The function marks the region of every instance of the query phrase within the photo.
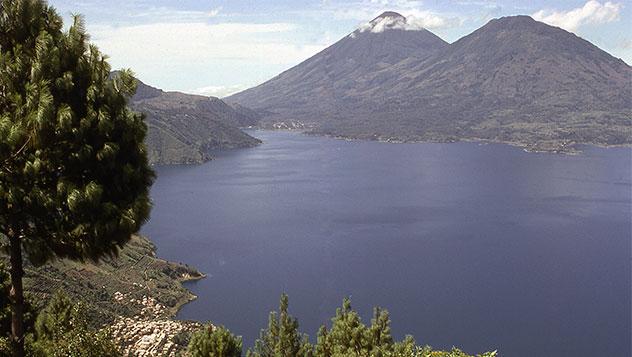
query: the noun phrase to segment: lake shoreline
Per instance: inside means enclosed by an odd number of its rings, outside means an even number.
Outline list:
[[[442,144],[465,142],[470,142],[484,144],[501,144],[523,149],[527,153],[543,153],[573,155],[581,154],[582,150],[578,149],[577,146],[590,146],[604,148],[632,148],[632,143],[622,144],[611,144],[557,140],[548,140],[535,143],[518,141],[486,139],[484,138],[469,137],[449,139],[430,139],[426,140],[404,139],[393,137],[386,138],[377,136],[375,137],[360,137],[335,134],[331,134],[309,131],[312,129],[306,128],[281,128],[259,127],[242,128],[246,131],[274,131],[299,133],[306,136],[323,137],[352,142],[376,142],[392,144],[425,144],[429,143]]]
[[[185,283],[193,282],[201,280],[207,278],[207,274],[202,273],[200,272],[201,276],[191,276],[183,277],[182,279],[178,279],[178,281],[182,287],[188,291],[190,295],[188,300],[178,302],[176,306],[175,305],[172,314],[171,319],[175,319],[177,315],[184,306],[198,299],[198,296],[194,294],[191,290],[184,286]]]

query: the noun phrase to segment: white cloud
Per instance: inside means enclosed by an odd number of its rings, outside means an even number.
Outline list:
[[[443,29],[457,27],[463,24],[463,20],[456,17],[449,17],[427,11],[416,11],[408,13],[407,18],[407,23],[418,27],[422,27],[426,29]]]
[[[619,19],[623,4],[608,1],[603,3],[596,0],[590,0],[584,4],[584,6],[567,11],[561,11],[541,10],[533,14],[533,18],[551,25],[557,26],[570,31],[575,32],[582,26],[586,24],[600,24],[615,21]]]
[[[628,50],[632,50],[632,38],[628,38],[621,41],[620,42],[618,47],[622,49]]]
[[[444,29],[456,27],[462,24],[463,20],[458,15],[435,12],[424,9],[422,1],[406,0],[361,0],[341,3],[334,3],[324,2],[322,8],[336,19],[343,20],[356,20],[364,22],[359,28],[365,30],[372,27],[365,22],[385,11],[396,11],[407,18],[406,24],[395,24],[395,28],[399,28],[409,30],[419,30],[420,28],[433,29]],[[379,32],[388,27],[381,28],[388,23],[383,23],[374,29]]]
[[[209,17],[213,17],[217,16],[222,9],[221,5],[220,7],[213,9],[208,12]]]
[[[396,29],[410,31],[416,31],[424,29],[430,29],[445,28],[455,23],[455,20],[451,20],[429,12],[421,11],[417,11],[416,13],[410,14],[404,18],[398,17],[385,17],[374,20],[361,25],[358,29],[361,32],[369,31],[375,33],[380,33],[389,29]]]
[[[127,15],[128,19],[135,23],[170,22],[190,22],[205,21],[211,18],[218,16],[222,8],[220,7],[205,11],[178,10],[168,7],[152,7],[148,9],[137,9],[134,11],[130,11]]]
[[[499,6],[496,1],[484,0],[458,0],[455,4],[466,6],[475,6],[479,7],[495,9],[495,8],[500,7]]]
[[[251,85],[231,85],[229,86],[207,86],[199,88],[194,89],[191,93],[196,94],[207,96],[220,97],[218,98],[226,97],[246,89],[252,87]]]
[[[380,33],[388,29],[411,30],[418,30],[416,27],[408,25],[405,19],[398,17],[383,17],[366,23],[362,25],[358,28],[359,32],[364,32],[369,31],[373,33]]]
[[[262,81],[281,71],[306,59],[323,49],[325,45],[300,42],[295,36],[297,25],[289,23],[219,23],[195,22],[191,23],[173,22],[124,26],[96,25],[88,27],[92,42],[96,44],[102,52],[108,55],[112,68],[131,68],[142,81],[166,90],[175,90],[217,96],[223,96],[237,89],[209,87]]]
[[[89,28],[94,42],[118,64],[134,68],[139,68],[158,63],[179,64],[183,65],[221,59],[230,60],[250,60],[270,64],[295,63],[306,58],[320,50],[322,46],[310,45],[295,45],[286,42],[276,36],[294,30],[297,26],[287,23],[254,24],[250,23],[231,23],[209,24],[200,22],[198,23],[158,23],[142,25],[115,27],[109,26],[96,26]]]

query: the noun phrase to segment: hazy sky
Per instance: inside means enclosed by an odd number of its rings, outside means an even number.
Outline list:
[[[448,42],[452,42],[480,27],[492,18],[510,15],[525,14],[575,33],[632,65],[632,1],[572,0],[548,1],[485,0],[425,1],[390,0],[317,0],[313,1],[291,0],[252,1],[228,0],[48,0],[68,20],[71,13],[84,14],[93,41],[109,56],[113,68],[131,68],[145,83],[167,90],[222,96],[260,83],[295,65],[326,47],[386,10],[393,10],[410,17]]]

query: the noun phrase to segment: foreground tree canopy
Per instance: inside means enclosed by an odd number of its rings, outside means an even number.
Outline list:
[[[209,357],[213,356],[232,357],[242,357],[242,339],[233,335],[229,330],[222,326],[217,327],[210,326],[194,334],[191,339],[188,346],[188,357]]]
[[[412,336],[408,336],[402,341],[396,342],[391,335],[390,319],[387,311],[376,307],[370,326],[364,325],[357,312],[353,310],[349,299],[345,299],[333,318],[329,329],[323,325],[319,330],[316,344],[311,344],[306,335],[299,332],[298,320],[288,313],[288,296],[283,294],[280,303],[279,311],[270,313],[268,327],[262,331],[253,349],[247,352],[247,357],[473,357],[456,348],[449,351],[435,351],[429,346],[418,346]],[[189,345],[188,352],[190,356],[201,357],[239,357],[242,352],[242,339],[233,335],[223,327],[215,328],[210,327],[194,335]],[[484,353],[475,357],[493,357],[497,355],[496,351]]]
[[[35,265],[55,257],[96,260],[105,255],[114,254],[146,220],[150,211],[149,189],[154,176],[148,165],[144,144],[146,128],[141,115],[127,109],[127,101],[135,92],[135,81],[129,71],[123,71],[113,79],[110,75],[111,68],[96,47],[89,44],[82,19],[76,16],[72,25],[64,32],[61,17],[44,0],[0,0],[0,233],[10,254],[12,289],[12,320],[14,355],[23,356],[22,298],[22,250]]]
[[[27,301],[25,325],[25,355],[32,357],[53,357],[57,356],[90,357],[118,357],[122,355],[108,334],[107,329],[99,331],[93,328],[84,305],[80,303],[74,302],[63,293],[58,292],[51,297],[47,305],[38,312],[32,309]],[[12,352],[10,341],[10,307],[8,302],[10,282],[3,265],[0,263],[0,356],[10,356]]]
[[[101,331],[95,331],[90,327],[82,305],[74,303],[62,293],[57,293],[40,313],[36,321],[34,334],[31,338],[28,351],[32,357],[63,357],[67,356],[80,357],[118,357],[122,355],[105,330]]]

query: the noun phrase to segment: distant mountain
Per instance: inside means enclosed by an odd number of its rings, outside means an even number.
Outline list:
[[[512,16],[493,20],[474,32],[449,45],[427,39],[437,37],[428,32],[407,29],[405,19],[386,13],[383,17],[390,19],[391,27],[380,25],[378,33],[362,28],[314,57],[259,86],[226,99],[268,113],[262,124],[293,119],[309,125],[315,133],[357,138],[400,141],[477,139],[510,142],[536,149],[561,150],[575,142],[601,144],[632,144],[632,68],[588,42],[567,31],[538,22],[527,16]],[[353,51],[366,58],[385,55],[373,46],[387,36],[391,37],[389,53],[398,53],[389,65],[374,65],[382,61],[369,59],[362,69],[338,73],[331,81],[327,70],[313,73],[307,65],[317,61],[332,64],[326,69],[336,68],[352,56],[343,51],[356,45]],[[377,19],[369,23],[368,28],[378,27]],[[323,100],[327,95],[334,96],[334,100]],[[332,83],[333,89],[327,89],[327,83]]]
[[[166,92],[147,85],[139,81],[137,91],[130,103],[132,109],[146,114],[146,120],[148,127],[148,132],[146,140],[150,162],[156,164],[199,163],[210,159],[210,151],[217,149],[252,147],[261,142],[243,132],[238,128],[253,125],[257,120],[257,115],[246,108],[239,106],[230,106],[218,98],[192,95],[176,92]]]
[[[318,121],[323,117],[346,111],[347,105],[344,99],[352,93],[363,77],[387,68],[403,60],[412,58],[421,60],[449,44],[425,29],[408,30],[406,20],[402,15],[392,12],[386,12],[344,38],[309,59],[259,86],[234,95],[226,99],[228,103],[238,103],[257,110],[274,120],[296,120],[304,122]],[[379,87],[379,77],[374,84]]]

